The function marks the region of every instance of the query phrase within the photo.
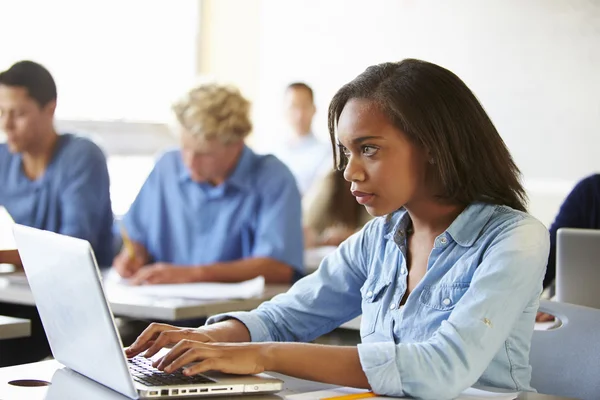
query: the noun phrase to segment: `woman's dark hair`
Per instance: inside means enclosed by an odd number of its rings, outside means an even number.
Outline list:
[[[25,60],[16,63],[7,70],[0,73],[0,84],[12,87],[22,87],[26,89],[30,97],[36,101],[40,107],[44,107],[51,101],[57,99],[57,90],[55,82],[49,71],[42,65],[32,61]]]
[[[499,133],[475,96],[460,78],[450,71],[432,63],[414,59],[406,59],[395,63],[387,63],[371,66],[353,80],[342,87],[333,98],[329,106],[328,125],[337,166],[340,170],[345,167],[346,158],[339,151],[336,138],[336,128],[341,112],[348,101],[353,98],[371,100],[385,114],[392,124],[406,134],[410,140],[428,150],[434,161],[433,168],[441,185],[440,198],[453,203],[466,205],[477,201],[508,206],[521,211],[526,211],[527,196],[520,182],[520,173]]]

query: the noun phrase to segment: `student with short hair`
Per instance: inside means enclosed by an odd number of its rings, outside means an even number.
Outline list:
[[[295,82],[288,85],[285,91],[283,100],[285,120],[290,130],[279,139],[273,153],[290,168],[296,180],[299,189],[303,197],[322,178],[331,170],[331,146],[315,136],[312,128],[312,124],[316,109],[314,102],[314,94],[312,88],[304,82]]]
[[[174,104],[173,110],[177,120],[176,128],[181,144],[180,148],[166,152],[157,162],[123,221],[125,230],[133,246],[124,248],[113,262],[119,274],[135,283],[237,282],[263,275],[267,283],[291,283],[303,274],[303,248],[300,197],[294,178],[286,166],[273,156],[256,155],[244,142],[252,127],[249,115],[250,104],[241,94],[237,88],[213,83],[205,83],[192,88]]]
[[[551,245],[546,274],[544,280],[544,287],[549,287],[554,281],[556,277],[556,263],[557,233],[558,229],[563,228],[600,229],[600,174],[595,174],[587,177],[578,182],[563,202],[557,215],[549,230],[550,234],[550,241]]]
[[[338,160],[354,196],[375,218],[324,260],[318,270],[295,284],[286,294],[280,295],[251,312],[235,312],[209,318],[207,325],[190,331],[164,324],[151,325],[126,352],[131,357],[145,350],[147,358],[166,345],[175,346],[154,364],[168,373],[186,365],[184,373],[190,375],[210,370],[244,374],[269,370],[309,380],[370,389],[379,394],[434,399],[453,398],[474,383],[518,391],[531,391],[530,345],[549,248],[548,232],[542,224],[525,212],[525,192],[519,180],[519,171],[496,129],[470,89],[453,73],[437,65],[408,58],[402,62],[374,65],[336,92],[329,109],[329,126],[332,142],[338,146]],[[359,346],[328,346],[294,342],[308,342],[362,313]],[[223,342],[254,342],[229,344]]]
[[[101,266],[110,266],[113,255],[112,244],[112,228],[113,218],[109,188],[109,177],[105,155],[98,146],[88,139],[71,134],[59,134],[54,128],[54,115],[57,102],[57,89],[53,78],[46,68],[32,61],[19,61],[0,74],[0,129],[6,136],[6,143],[0,144],[0,206],[4,206],[16,223],[84,239],[89,241]],[[32,337],[0,341],[0,366],[37,361],[51,354],[35,307],[0,303],[0,314],[32,319]],[[11,254],[4,251],[0,263],[20,264],[19,254],[15,251]]]

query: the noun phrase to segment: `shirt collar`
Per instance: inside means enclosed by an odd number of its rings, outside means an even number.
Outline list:
[[[256,155],[251,149],[244,145],[242,152],[232,173],[225,181],[222,185],[231,185],[243,190],[247,190],[250,189],[249,177],[252,175],[252,165]],[[191,176],[189,170],[183,163],[181,156],[179,157],[180,163],[180,167],[179,180],[182,182],[191,181]]]
[[[253,174],[253,169],[252,167],[257,155],[250,149],[245,144],[241,155],[235,168],[233,172],[226,181],[226,183],[237,187],[243,190],[247,190],[251,189],[250,179]]]
[[[457,217],[446,231],[452,238],[455,242],[464,247],[470,247],[479,237],[482,231],[496,209],[496,205],[481,203],[472,203]]]
[[[449,234],[455,242],[464,247],[470,247],[479,237],[483,229],[496,209],[496,205],[481,203],[473,203],[468,206],[463,211],[452,223],[446,230],[445,233]],[[393,218],[393,214],[388,215],[385,223],[389,224],[386,230],[388,232],[384,237],[389,240],[393,240],[395,236],[400,236],[405,235],[410,222],[410,218],[408,212],[403,208],[398,211],[399,218]]]

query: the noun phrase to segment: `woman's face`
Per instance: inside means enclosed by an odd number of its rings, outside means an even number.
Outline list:
[[[372,101],[354,98],[348,101],[342,111],[337,125],[337,137],[341,151],[346,155],[348,162],[344,172],[344,178],[351,183],[351,191],[359,203],[364,205],[369,213],[374,216],[386,215],[404,206],[409,207],[411,203],[429,196],[426,183],[427,172],[429,165],[429,157],[425,149],[412,143],[403,132],[394,126]]]

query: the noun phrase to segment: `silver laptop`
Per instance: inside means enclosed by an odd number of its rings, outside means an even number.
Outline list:
[[[68,368],[62,368],[55,371],[44,400],[128,400],[128,397],[123,395],[79,374]],[[255,394],[257,395],[244,396],[244,400],[281,400],[280,396],[273,394]],[[31,395],[30,388],[24,387],[22,399],[27,399],[26,395]]]
[[[14,225],[14,235],[18,250],[54,357],[65,366],[130,398],[181,398],[204,395],[209,396],[242,394],[273,393],[282,390],[282,381],[264,374],[246,376],[228,375],[212,372],[188,378],[179,371],[174,374],[167,374],[153,368],[148,360],[140,356],[127,360],[124,354],[121,340],[102,286],[101,276],[91,246],[87,241],[19,225]]]
[[[596,308],[600,308],[600,230],[565,228],[561,228],[557,232],[556,289],[556,297],[558,301]]]

